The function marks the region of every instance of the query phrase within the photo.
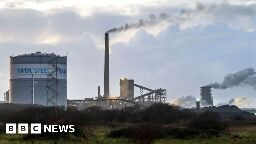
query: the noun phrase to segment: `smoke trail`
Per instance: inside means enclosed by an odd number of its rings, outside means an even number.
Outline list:
[[[246,85],[251,86],[255,88],[256,88],[256,73],[254,69],[255,68],[248,68],[243,70],[242,70],[236,73],[227,75],[224,79],[222,83],[215,83],[208,85],[216,89],[225,89],[237,86],[242,86]]]
[[[108,30],[107,33],[119,32],[128,30],[129,29],[134,29],[146,26],[150,26],[158,24],[159,22],[166,21],[170,21],[172,20],[170,15],[163,13],[158,14],[160,15],[156,15],[152,14],[148,16],[150,17],[147,19],[140,19],[138,22],[126,24],[120,27],[118,27]]]
[[[161,13],[157,15],[153,14],[150,14],[147,19],[141,19],[138,21],[134,23],[127,23],[122,26],[110,29],[105,33],[111,33],[125,31],[129,29],[135,29],[148,26],[153,26],[162,22],[165,22],[179,24],[194,17],[198,12],[203,12],[201,11],[205,10],[205,6],[202,4],[197,4],[195,9],[191,10],[192,9],[180,9],[179,12],[172,15],[165,13]]]
[[[249,19],[253,20],[256,14],[256,6],[255,4],[249,5],[232,5],[228,3],[216,4],[209,4],[201,3],[197,2],[193,8],[186,8],[180,9],[182,8],[172,9],[176,12],[169,14],[165,13],[161,13],[158,15],[151,14],[148,18],[144,19],[140,19],[140,20],[134,23],[130,23],[124,24],[125,25],[119,27],[113,28],[107,31],[107,33],[111,33],[125,31],[129,29],[134,29],[143,27],[148,26],[152,26],[164,21],[169,23],[180,24],[185,24],[185,25],[189,23],[191,25],[203,24],[207,24],[207,19],[210,23],[214,21],[216,22],[218,21],[222,23],[228,23],[229,26],[236,27],[248,30],[249,29],[255,28],[255,24],[251,23],[252,27],[248,27],[249,24],[242,25],[239,20],[241,20],[241,18]],[[230,21],[234,21],[236,19],[239,24],[233,23],[235,22],[230,23]],[[208,19],[209,18],[212,18],[212,21]],[[201,21],[202,19],[206,22]]]
[[[133,23],[128,23],[124,25],[119,27],[113,28],[107,31],[107,33],[111,33],[125,31],[129,29],[134,29],[143,27],[148,26],[152,26],[164,21],[168,22],[169,23],[179,23],[183,22],[191,17],[189,14],[193,12],[194,13],[196,13],[205,10],[205,6],[202,4],[197,2],[196,7],[194,10],[184,9],[180,9],[179,12],[173,15],[172,16],[166,13],[161,13],[158,15],[152,14],[151,13],[147,19],[141,19],[137,22]]]
[[[184,96],[175,100],[174,103],[175,105],[187,108],[195,107],[196,97],[191,95],[189,96]]]

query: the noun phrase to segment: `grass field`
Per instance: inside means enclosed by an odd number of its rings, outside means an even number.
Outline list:
[[[25,140],[23,139],[24,135],[11,135],[1,134],[0,137],[0,144],[85,144],[83,143],[90,144],[129,144],[136,143],[133,141],[128,139],[122,138],[108,138],[106,135],[114,128],[100,126],[98,127],[91,128],[91,132],[92,134],[87,138],[80,138],[72,137],[72,136],[67,139],[50,140],[48,139],[31,139]],[[228,133],[224,134],[219,137],[213,137],[209,138],[205,137],[201,138],[200,137],[189,139],[174,139],[172,138],[158,139],[152,142],[155,144],[256,144],[256,126],[241,126],[239,127],[235,127],[229,128]]]

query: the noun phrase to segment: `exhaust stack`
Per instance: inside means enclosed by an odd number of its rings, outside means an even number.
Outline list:
[[[100,90],[100,86],[98,86],[98,98],[101,98]]]
[[[108,98],[110,94],[109,85],[109,34],[107,33],[105,33],[105,57],[104,72],[104,98]]]

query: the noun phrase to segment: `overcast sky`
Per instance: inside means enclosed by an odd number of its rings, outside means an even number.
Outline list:
[[[92,97],[97,95],[97,85],[103,86],[104,34],[109,29],[136,22],[142,19],[149,20],[152,16],[157,18],[155,23],[138,28],[116,33],[111,33],[110,38],[111,47],[110,70],[111,94],[119,97],[119,79],[125,77],[134,79],[136,83],[153,89],[158,88],[167,88],[168,102],[172,102],[181,96],[193,95],[199,98],[199,87],[215,82],[221,82],[226,75],[250,67],[256,68],[256,1],[252,0],[199,0],[195,1],[189,0],[138,0],[33,0],[1,0],[0,5],[0,86],[1,101],[3,99],[3,93],[9,89],[9,56],[38,51],[63,55],[68,55],[68,99],[82,99],[86,97]],[[214,104],[229,102],[231,98],[244,97],[249,100],[242,107],[256,107],[256,90],[251,87],[243,86],[222,90],[213,90]],[[165,19],[160,18],[164,13]]]

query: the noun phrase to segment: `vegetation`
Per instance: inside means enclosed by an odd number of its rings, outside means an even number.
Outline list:
[[[230,143],[235,144],[252,144],[256,143],[256,120],[252,117],[248,118],[246,114],[229,113],[228,116],[218,112],[204,111],[196,112],[192,110],[185,109],[181,109],[178,107],[165,104],[157,104],[143,110],[139,110],[135,107],[131,107],[120,110],[103,110],[97,107],[93,107],[80,111],[74,108],[69,108],[67,109],[58,107],[22,106],[18,105],[19,110],[12,108],[17,105],[0,105],[0,116],[0,139],[1,143],[43,143],[90,143],[107,143],[135,143],[146,144],[155,143],[159,144],[172,143],[182,143],[188,144],[197,143],[212,144],[210,143],[226,144]],[[21,123],[31,123],[54,124],[75,124],[75,133],[44,133],[40,135],[5,135],[5,123],[12,123],[10,122]]]

